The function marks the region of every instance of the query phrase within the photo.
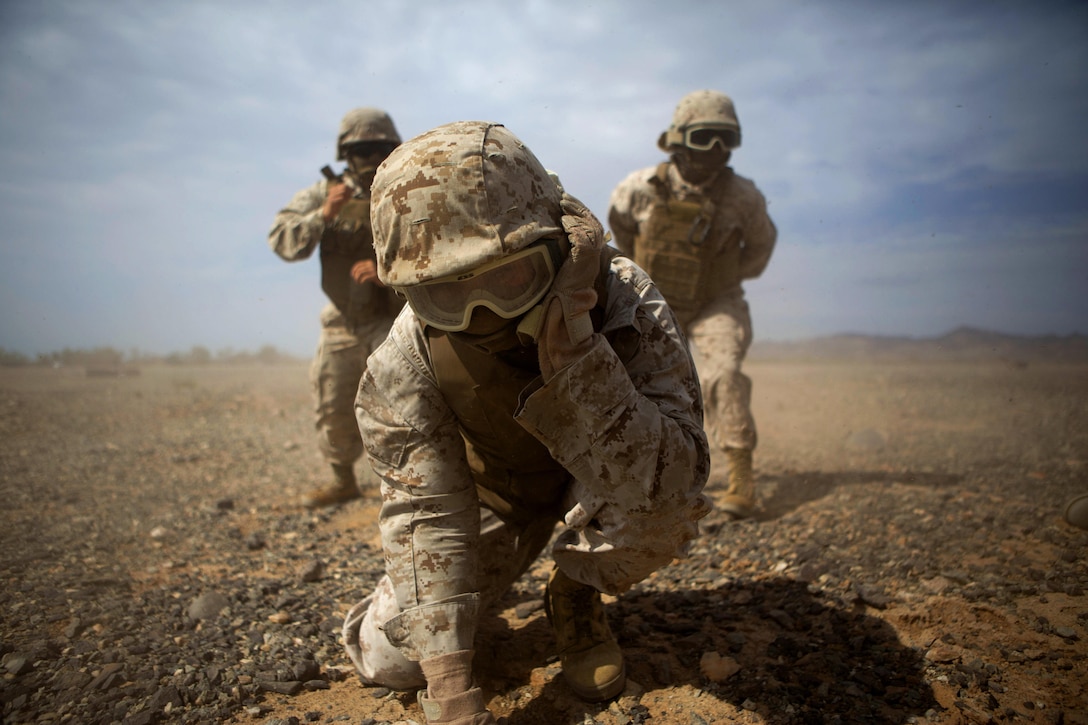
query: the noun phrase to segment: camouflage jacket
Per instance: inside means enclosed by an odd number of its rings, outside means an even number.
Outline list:
[[[609,223],[617,248],[633,259],[640,258],[635,241],[643,233],[655,206],[661,204],[663,191],[671,198],[680,201],[710,201],[713,209],[713,217],[698,254],[707,268],[715,268],[721,273],[704,282],[711,287],[699,296],[705,300],[740,293],[742,281],[760,276],[770,260],[776,242],[777,231],[767,212],[766,200],[753,182],[727,168],[704,187],[691,185],[682,179],[673,164],[669,163],[666,170],[663,190],[657,167],[650,167],[630,173],[614,190],[610,198]]]
[[[517,410],[510,411],[510,425],[520,425],[542,442],[567,472],[623,515],[651,518],[672,513],[693,522],[707,511],[700,493],[709,473],[709,452],[702,426],[702,404],[696,371],[671,311],[643,271],[626,258],[616,256],[607,275],[605,313],[589,353],[545,382],[539,376],[523,390]],[[402,613],[434,611],[434,605],[462,601],[478,592],[476,543],[479,532],[479,500],[458,421],[436,381],[423,328],[408,306],[397,319],[387,340],[371,357],[360,385],[356,411],[371,464],[384,481],[380,524],[388,574],[393,583]],[[471,618],[475,609],[452,607],[442,616]],[[423,657],[426,646],[408,649]]]
[[[351,280],[350,271],[355,262],[365,259],[375,259],[369,216],[369,199],[351,199],[333,222],[325,223],[322,210],[327,193],[328,181],[322,180],[296,193],[287,206],[278,213],[268,236],[269,246],[285,261],[299,261],[309,258],[320,245],[322,288],[337,311],[328,310],[321,315],[324,326],[345,324],[351,329],[379,318],[393,318],[404,303],[391,289],[370,283],[360,285]]]

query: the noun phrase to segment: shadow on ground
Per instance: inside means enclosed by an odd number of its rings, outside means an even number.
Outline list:
[[[923,473],[908,471],[843,471],[837,472],[803,471],[758,476],[757,483],[761,498],[761,509],[754,518],[758,521],[768,521],[782,517],[804,504],[825,497],[839,487],[866,484],[886,484],[897,483],[935,488],[946,488],[962,483],[962,475],[942,473]]]
[[[804,584],[787,578],[768,581],[737,581],[714,589],[677,591],[633,590],[608,607],[611,623],[625,654],[629,679],[645,690],[640,701],[652,707],[657,692],[667,702],[669,691],[686,685],[704,693],[697,701],[704,717],[722,709],[722,702],[759,713],[768,723],[896,723],[939,707],[923,676],[925,664],[921,653],[901,643],[894,630],[881,619],[842,607],[808,591]],[[482,628],[477,657],[478,671],[486,689],[508,693],[533,681],[533,671],[554,660],[551,634],[546,620],[540,616],[516,631],[492,622]],[[521,695],[518,708],[509,714],[509,725],[540,725],[571,721],[572,712],[592,712],[592,707],[578,701],[560,677],[537,678],[532,696]],[[740,669],[719,683],[708,679],[699,667],[703,657],[732,659]]]

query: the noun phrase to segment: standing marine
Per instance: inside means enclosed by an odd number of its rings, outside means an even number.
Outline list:
[[[479,617],[547,550],[554,565],[545,590],[545,612],[553,630],[565,682],[580,697],[599,702],[619,695],[627,681],[623,654],[610,628],[600,593],[618,595],[685,553],[710,505],[700,493],[710,469],[696,370],[669,307],[642,270],[607,246],[603,226],[584,205],[569,196],[518,138],[500,124],[466,121],[443,125],[404,143],[379,168],[373,187],[373,220],[380,278],[409,300],[386,340],[371,358],[361,383],[356,408],[368,455],[383,483],[379,522],[386,568],[371,594],[350,609],[343,626],[344,645],[364,682],[396,689],[423,688],[418,697],[429,724],[484,725],[495,722],[472,675]]]
[[[367,358],[384,338],[404,302],[377,277],[370,218],[370,187],[377,167],[402,141],[389,114],[376,108],[357,108],[347,113],[341,122],[336,145],[336,159],[348,163],[344,173],[338,176],[325,166],[325,178],[298,192],[276,216],[268,237],[271,248],[285,261],[304,261],[318,251],[321,268],[321,287],[329,301],[320,313],[321,333],[310,375],[315,403],[319,448],[332,469],[332,483],[304,493],[303,504],[312,508],[345,502],[361,496],[353,467],[364,451],[354,412],[354,401]]]
[[[722,452],[730,468],[727,491],[716,506],[738,519],[751,516],[757,504],[752,465],[758,432],[750,409],[752,381],[740,370],[752,340],[751,316],[741,283],[760,276],[771,258],[777,235],[764,197],[754,183],[729,167],[732,150],[741,145],[741,128],[732,99],[720,92],[701,89],[685,96],[676,107],[670,127],[659,136],[658,147],[670,155],[669,161],[631,173],[612,192],[608,219],[616,246],[649,274],[673,310],[687,338],[699,375],[705,407],[707,436],[712,448]]]

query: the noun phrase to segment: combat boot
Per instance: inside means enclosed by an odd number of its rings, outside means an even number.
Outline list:
[[[609,627],[600,593],[594,588],[571,579],[555,567],[550,577],[545,592],[545,611],[556,637],[564,678],[576,695],[590,702],[605,701],[617,696],[625,686],[625,666],[622,653]]]
[[[320,508],[342,503],[359,498],[361,494],[357,484],[352,465],[332,464],[334,482],[329,486],[313,490],[303,495],[303,505],[307,508]]]
[[[472,672],[473,650],[461,650],[456,652],[422,660],[420,666],[427,681],[427,688],[418,692],[417,700],[430,725],[495,725],[496,721],[486,707],[481,689],[474,686]]]
[[[756,506],[756,497],[752,466],[752,451],[748,449],[734,448],[727,448],[726,453],[729,463],[729,474],[727,491],[718,504],[718,508],[736,519],[748,518],[754,513]]]

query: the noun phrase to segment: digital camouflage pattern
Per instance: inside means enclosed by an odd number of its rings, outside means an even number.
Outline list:
[[[517,396],[483,398],[477,407],[452,388],[448,354],[437,349],[439,336],[422,326],[409,307],[401,312],[387,340],[370,359],[355,407],[372,466],[383,480],[380,524],[387,572],[371,595],[352,609],[344,624],[345,646],[364,680],[402,689],[424,685],[418,661],[472,648],[478,614],[530,566],[568,511],[590,512],[583,520],[569,516],[550,553],[570,578],[617,595],[685,552],[710,504],[700,493],[710,470],[699,389],[692,360],[668,306],[645,273],[627,259],[616,255],[603,270],[597,322],[585,354],[546,380],[534,375]],[[375,237],[384,279],[404,281],[435,275],[417,246],[436,252],[443,274],[489,260],[561,229],[557,187],[514,135],[493,124],[463,123],[440,128],[406,144],[380,168],[375,183]],[[512,377],[537,363],[535,355],[514,349],[486,356],[490,362],[463,354],[464,374],[502,377],[504,365]],[[495,445],[481,456],[489,432],[513,428],[535,438],[551,463]],[[415,195],[427,193],[430,209]],[[502,464],[501,481],[490,475]],[[549,500],[538,500],[543,486]]]
[[[459,122],[436,128],[397,148],[383,163],[371,189],[379,276],[389,286],[407,286],[472,269],[521,249],[546,236],[560,234],[560,191],[552,178],[528,148],[502,125],[480,122]]]
[[[713,447],[754,450],[758,437],[750,408],[751,380],[740,370],[752,340],[751,318],[742,283],[763,274],[776,245],[777,231],[768,214],[766,200],[754,183],[726,166],[706,183],[696,186],[684,180],[672,162],[631,172],[614,190],[610,198],[609,223],[616,246],[649,272],[680,319],[699,372],[706,413],[706,431]],[[683,130],[677,123],[706,122],[717,117],[736,118],[731,99],[717,92],[701,91],[688,95],[678,105],[671,130]]]
[[[310,375],[314,398],[319,447],[328,463],[348,467],[362,455],[362,444],[353,408],[357,387],[368,356],[384,338],[404,302],[394,291],[371,284],[357,284],[351,278],[351,268],[357,261],[375,258],[370,227],[370,203],[368,194],[359,192],[345,204],[335,219],[326,224],[322,210],[327,194],[329,181],[321,180],[295,194],[276,216],[268,236],[269,247],[283,260],[293,262],[309,259],[317,250],[321,268],[321,287],[330,301],[320,313],[321,332]],[[400,140],[385,112],[363,108],[348,113],[341,123],[337,153],[341,149],[340,139],[357,140]]]

